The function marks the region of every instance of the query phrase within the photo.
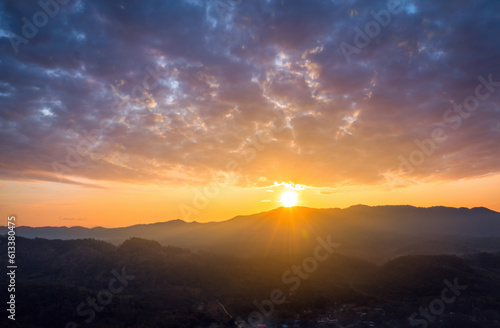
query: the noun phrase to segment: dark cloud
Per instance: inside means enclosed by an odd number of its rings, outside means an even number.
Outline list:
[[[256,184],[260,181],[286,181],[319,186],[331,186],[346,182],[363,183],[383,183],[385,172],[396,172],[400,166],[399,156],[408,159],[416,148],[415,140],[429,139],[434,128],[443,128],[448,139],[406,175],[416,179],[457,179],[494,173],[500,170],[500,123],[499,90],[480,103],[480,107],[456,129],[442,118],[446,111],[475,93],[479,75],[500,81],[498,33],[500,29],[500,4],[496,1],[403,1],[401,13],[392,15],[390,23],[348,62],[340,47],[343,42],[354,46],[355,28],[363,29],[373,18],[370,11],[378,12],[387,8],[386,1],[247,1],[219,12],[210,1],[99,1],[89,0],[59,5],[58,12],[15,53],[8,38],[14,33],[22,37],[23,17],[30,19],[41,9],[34,1],[13,1],[0,3],[0,148],[3,154],[0,166],[0,179],[56,181],[81,184],[80,178],[95,180],[98,187],[100,179],[142,183],[192,184],[207,181],[217,172],[227,170],[227,163],[235,159],[241,169],[241,184]],[[265,144],[254,144],[265,131],[273,135]],[[271,128],[285,117],[286,123],[280,130]],[[257,148],[253,157],[247,154],[250,147]]]

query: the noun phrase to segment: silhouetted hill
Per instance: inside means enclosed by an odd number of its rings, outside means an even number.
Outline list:
[[[318,320],[324,317],[335,318],[339,326],[364,327],[363,322],[373,322],[376,327],[408,327],[408,316],[441,295],[446,280],[468,286],[446,310],[434,327],[452,327],[459,320],[459,326],[493,327],[500,307],[500,274],[494,264],[500,254],[472,254],[465,259],[454,256],[404,256],[379,266],[354,258],[334,253],[323,260],[303,278],[305,257],[292,262],[277,256],[243,258],[162,246],[156,241],[132,238],[117,246],[97,240],[59,240],[29,239],[18,237],[17,242],[17,261],[19,268],[16,280],[17,315],[19,327],[64,327],[68,321],[75,321],[79,326],[87,326],[84,320],[90,318],[89,306],[78,308],[94,298],[103,300],[103,291],[115,290],[110,301],[99,311],[95,310],[90,324],[95,327],[235,327],[235,317],[248,318],[249,314],[257,310],[256,305],[268,300],[272,291],[278,289],[284,292],[285,301],[275,307],[271,314],[265,319],[269,327],[300,322],[300,327],[318,327]],[[117,276],[128,277],[122,289],[117,293]],[[0,237],[0,247],[7,248],[7,237]],[[0,283],[7,287],[7,276],[1,276]],[[283,275],[288,273],[297,280],[284,280]],[[297,266],[302,268],[301,273],[291,274]],[[1,257],[0,264],[5,267],[7,258]],[[1,297],[6,297],[6,290],[2,288]],[[6,320],[4,315],[0,320],[2,327]]]
[[[485,208],[456,208],[442,207],[420,208],[409,206],[379,206],[373,207],[358,205],[343,209],[315,209],[303,207],[285,208],[278,208],[271,211],[245,216],[239,216],[223,222],[199,223],[195,222],[189,223],[179,220],[150,224],[143,224],[120,228],[47,227],[40,228],[18,227],[16,234],[30,238],[67,239],[94,238],[119,244],[131,237],[136,237],[157,240],[160,244],[241,256],[269,255],[276,254],[293,258],[306,253],[317,244],[317,237],[326,238],[329,234],[336,243],[341,244],[342,253],[371,260],[379,263],[402,255],[415,254],[456,254],[460,255],[482,251],[489,252],[500,251],[500,214]],[[6,233],[6,228],[2,227],[0,233]]]

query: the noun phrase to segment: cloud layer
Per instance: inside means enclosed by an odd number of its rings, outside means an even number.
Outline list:
[[[14,1],[0,3],[0,128],[0,178],[7,180],[40,180],[84,184],[108,180],[136,183],[197,184],[209,181],[216,173],[235,169],[227,163],[237,163],[237,183],[241,185],[268,185],[273,181],[288,181],[313,186],[332,186],[349,183],[369,184],[386,183],[387,173],[403,175],[413,180],[465,178],[500,172],[500,90],[496,90],[473,111],[445,113],[475,94],[479,75],[500,82],[498,31],[500,27],[500,3],[496,1],[405,1],[398,5],[399,12],[370,39],[367,47],[360,47],[346,60],[341,44],[356,45],[359,35],[381,10],[388,10],[387,1],[309,1],[200,1],[69,1],[50,8],[46,26],[40,23],[42,8],[33,1]],[[436,128],[442,128],[447,138],[420,163],[411,153],[419,149],[414,140],[428,140]],[[33,38],[23,37],[23,18],[41,25]],[[411,170],[401,171],[401,157],[413,163]],[[12,42],[17,43],[18,53],[13,50]]]

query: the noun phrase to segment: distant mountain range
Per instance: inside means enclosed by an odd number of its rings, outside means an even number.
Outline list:
[[[393,206],[370,207],[359,205],[345,209],[279,208],[268,212],[238,217],[223,222],[189,223],[179,220],[119,228],[47,227],[18,227],[16,242],[16,261],[20,264],[16,279],[16,295],[18,299],[19,327],[73,327],[71,320],[84,327],[89,320],[96,327],[184,327],[188,328],[243,327],[236,323],[238,316],[248,321],[251,314],[262,306],[276,288],[285,292],[286,302],[275,306],[275,311],[264,320],[268,327],[368,327],[395,328],[413,326],[427,327],[419,309],[431,306],[438,297],[442,297],[444,288],[452,283],[462,289],[435,322],[429,321],[428,328],[441,327],[498,327],[500,316],[500,214],[484,208],[464,208]],[[130,277],[122,291],[113,295],[110,304],[103,296],[113,279],[120,277]],[[7,249],[8,238],[4,234],[0,238],[0,248]],[[0,284],[7,287],[9,277],[5,275],[0,278]],[[103,307],[92,307],[91,301],[97,298]],[[7,288],[0,290],[0,298],[7,299]],[[5,268],[8,264],[6,256],[0,259],[0,264]],[[0,321],[0,326],[7,326],[5,315]],[[336,247],[329,256],[327,245]],[[416,316],[415,321],[409,321],[409,316]],[[316,254],[319,245],[322,254]],[[0,234],[8,231],[3,227]]]
[[[317,245],[317,237],[326,238],[330,236],[331,240],[340,245],[339,252],[347,255],[360,257],[379,263],[402,255],[415,254],[464,254],[484,251],[493,252],[500,251],[500,213],[482,207],[473,209],[442,207],[420,208],[409,206],[371,206],[358,205],[343,209],[317,209],[302,207],[285,208],[281,207],[268,212],[236,217],[227,221],[204,223],[193,222],[189,223],[179,220],[149,224],[141,224],[122,228],[46,227],[17,227],[17,235],[29,238],[64,239],[92,238],[118,244],[132,237],[136,237],[156,240],[162,244],[239,256],[274,255],[301,256]],[[6,227],[0,227],[0,234],[6,233]]]

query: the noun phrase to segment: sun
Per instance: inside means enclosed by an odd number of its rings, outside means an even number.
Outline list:
[[[282,193],[280,201],[284,207],[292,207],[296,205],[297,203],[298,194],[296,192],[292,191],[286,191]]]

